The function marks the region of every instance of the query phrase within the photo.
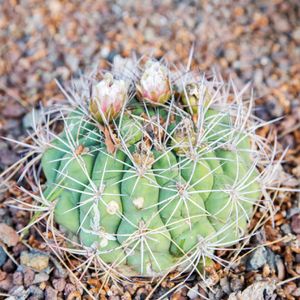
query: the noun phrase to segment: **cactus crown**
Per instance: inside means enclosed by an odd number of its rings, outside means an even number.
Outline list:
[[[26,204],[34,213],[30,226],[45,219],[46,229],[53,232],[57,249],[86,257],[89,266],[92,260],[100,273],[112,276],[160,276],[172,271],[187,273],[197,270],[203,276],[204,266],[212,260],[224,265],[223,260],[216,255],[216,250],[231,247],[247,238],[247,226],[256,208],[268,210],[273,205],[269,194],[273,189],[274,155],[263,139],[256,135],[256,130],[262,123],[251,114],[252,100],[247,104],[242,100],[242,93],[238,92],[233,84],[226,84],[216,76],[209,80],[196,74],[171,72],[158,61],[152,61],[139,69],[120,69],[115,66],[113,75],[106,75],[100,83],[93,78],[83,79],[68,92],[63,91],[69,101],[69,105],[45,113],[45,117],[33,135],[36,146],[31,145],[33,158],[25,170],[26,174],[39,159],[46,179],[43,185],[38,184],[38,193],[30,193],[36,204]],[[58,135],[50,130],[52,117],[63,122],[64,130]],[[59,226],[53,227],[53,218]]]

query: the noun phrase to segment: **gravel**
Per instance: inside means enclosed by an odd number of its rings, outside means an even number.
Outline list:
[[[190,66],[211,74],[212,67],[226,79],[232,78],[240,89],[248,82],[252,82],[253,94],[256,100],[256,116],[267,121],[279,117],[283,119],[257,131],[272,142],[275,131],[279,138],[278,152],[289,147],[285,159],[284,171],[294,175],[294,180],[290,180],[291,188],[295,188],[300,179],[300,20],[300,6],[297,0],[257,1],[246,0],[232,1],[164,1],[160,3],[156,1],[91,1],[63,2],[56,0],[31,2],[33,1],[5,1],[1,4],[0,21],[0,135],[20,142],[34,125],[31,109],[36,107],[36,119],[41,104],[49,108],[62,101],[63,97],[56,85],[55,79],[66,84],[71,77],[78,77],[82,71],[90,72],[95,66],[106,69],[115,56],[152,55],[158,58],[164,57],[171,63],[186,65],[192,45],[194,45],[194,55]],[[40,253],[45,249],[50,253],[46,245],[32,229],[22,244],[16,231],[27,225],[30,217],[28,212],[10,207],[3,201],[24,197],[13,178],[10,183],[10,189],[0,193],[0,239],[21,268],[0,249],[0,292],[25,293],[31,299],[51,299],[78,296],[78,288],[60,261],[50,255]],[[260,247],[246,258],[246,265],[242,259],[229,271],[225,271],[218,265],[218,279],[215,287],[217,295],[208,291],[208,297],[222,299],[234,291],[233,296],[251,294],[253,287],[258,288],[258,294],[265,291],[265,286],[255,285],[255,281],[268,279],[280,282],[298,276],[300,247],[295,241],[300,240],[299,221],[299,198],[293,193],[279,193],[274,200],[274,223],[267,221],[264,226],[264,243],[268,243],[269,247]],[[113,291],[111,286],[105,287],[103,297],[110,295],[111,299],[138,299],[152,291],[153,285],[139,287],[129,284]],[[15,163],[20,155],[13,142],[0,140],[0,171]],[[292,299],[299,296],[299,288],[290,282],[276,288],[277,297]],[[166,283],[153,293],[153,299],[158,298],[172,286],[172,281],[166,279]],[[188,289],[173,293],[172,299],[188,299]],[[188,283],[190,288],[200,285],[201,279],[196,276]],[[260,216],[258,211],[249,227],[253,228]],[[251,239],[248,246],[257,247],[257,240]],[[95,285],[85,283],[87,289],[99,289]],[[33,253],[31,249],[39,249],[39,254]],[[245,287],[252,287],[242,294]]]

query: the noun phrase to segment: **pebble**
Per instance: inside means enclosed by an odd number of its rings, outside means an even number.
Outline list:
[[[34,285],[33,285],[29,287],[29,291],[33,298],[34,296],[37,299],[44,299],[44,294],[43,290],[42,290],[38,287]]]
[[[228,295],[232,292],[229,281],[227,277],[222,277],[220,280],[220,285],[223,291]]]
[[[284,110],[282,106],[279,103],[276,98],[270,98],[266,104],[266,107],[268,111],[274,119],[275,118],[282,117],[284,114]]]
[[[288,284],[284,286],[284,290],[287,295],[291,295],[293,291],[296,291],[294,290],[298,287],[297,286],[295,282],[289,282]]]
[[[49,255],[48,255],[44,253],[34,252],[30,252],[24,251],[21,253],[20,260],[21,264],[23,265],[31,268],[38,272],[39,272],[47,268],[49,264]]]
[[[2,111],[3,116],[9,118],[18,118],[22,116],[25,112],[25,110],[21,105],[16,102],[12,103],[10,103],[10,105],[5,106],[5,107]]]
[[[7,274],[6,272],[0,270],[0,281],[4,280],[6,278]]]
[[[36,125],[40,123],[42,121],[42,117],[41,112],[40,110],[34,109],[25,115],[22,120],[22,124],[23,128],[28,129],[32,129],[36,128]]]
[[[48,281],[49,277],[49,274],[45,273],[46,272],[43,272],[35,274],[34,281],[33,279],[33,284],[37,284],[39,283]]]
[[[13,281],[14,285],[22,285],[23,283],[23,273],[19,271],[18,271],[14,273],[13,276]]]
[[[65,57],[65,61],[67,66],[70,68],[73,73],[78,72],[80,60],[79,60],[78,56],[76,56],[72,54],[67,54]]]
[[[55,269],[53,273],[54,273],[54,277],[59,278],[66,278],[68,275],[67,271],[63,268],[59,261],[52,256],[50,256],[50,259],[53,264],[55,267]]]
[[[277,276],[278,280],[283,280],[285,277],[285,267],[283,261],[280,256],[281,255],[276,255],[275,258],[276,266]]]
[[[0,240],[8,246],[10,246],[8,247],[14,246],[18,243],[19,239],[19,237],[15,230],[11,227],[4,223],[1,223],[0,226]]]
[[[194,300],[195,299],[198,297],[199,293],[198,288],[198,284],[188,290],[187,295],[189,298],[190,299]]]
[[[225,51],[225,55],[226,59],[230,62],[232,62],[236,60],[238,56],[238,54],[236,50],[232,48],[230,48]]]
[[[300,27],[298,27],[293,31],[292,35],[293,39],[299,43],[300,43]]]
[[[13,275],[11,274],[7,274],[7,275],[4,279],[0,281],[0,291],[3,290],[1,291],[6,291],[6,292],[10,290],[13,286]]]
[[[281,227],[280,227],[282,231],[285,235],[291,234],[291,226],[290,225],[285,223],[286,224],[281,225]]]
[[[9,258],[9,260],[8,258],[2,267],[3,271],[8,272],[6,273],[11,273],[15,271],[16,267],[15,263]]]
[[[24,285],[27,287],[31,285],[32,284],[35,277],[35,273],[32,269],[28,268],[27,267],[24,271]]]
[[[14,286],[9,292],[9,294],[13,297],[15,298],[13,299],[23,300],[27,299],[30,293],[29,290],[25,290],[24,286]]]
[[[267,253],[267,263],[271,269],[275,270],[276,268],[276,257],[274,253],[270,248],[266,247]]]
[[[0,141],[0,165],[2,169],[15,163],[19,158],[15,153],[15,152],[11,150],[8,146],[8,144]],[[3,146],[4,145],[6,146]]]
[[[294,207],[288,210],[287,211],[287,219],[289,219],[295,215],[298,214],[300,214],[300,208],[298,207]]]
[[[221,286],[219,285],[215,286],[214,287],[214,298],[215,296],[214,300],[219,300],[224,299],[224,296],[225,294]],[[201,299],[205,299],[204,297],[199,299],[203,300]],[[203,295],[205,296],[205,294],[201,294]],[[197,299],[198,300],[199,298]]]
[[[52,284],[55,289],[60,292],[61,292],[65,289],[66,283],[65,279],[64,278],[61,278],[57,279],[53,279]]]
[[[300,234],[300,214],[296,214],[292,216],[291,227],[292,231],[297,234]]]
[[[244,277],[242,276],[240,277],[232,278],[230,282],[230,286],[233,292],[235,292],[239,291],[243,288],[244,282]]]
[[[296,288],[292,293],[292,296],[296,297],[300,297],[300,287]]]
[[[45,300],[56,300],[57,298],[57,292],[56,290],[49,286],[48,286],[45,291]]]
[[[7,254],[6,253],[0,245],[0,267],[2,267],[6,261],[7,257]]]
[[[72,284],[71,283],[67,283],[65,286],[64,293],[65,296],[67,296],[71,293],[75,291],[76,291],[76,287]]]
[[[267,263],[267,258],[268,252],[265,247],[259,247],[251,253],[249,255],[246,262],[246,267],[247,271],[257,270],[258,269],[262,267],[263,267],[263,265]]]

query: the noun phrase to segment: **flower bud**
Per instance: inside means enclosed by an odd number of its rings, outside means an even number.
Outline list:
[[[190,83],[185,86],[185,88],[182,92],[182,100],[184,104],[185,105],[186,105],[190,112],[194,114],[198,114],[199,105],[203,106],[204,105],[205,106],[210,102],[211,98],[210,94],[206,86],[200,85],[196,83]]]
[[[99,123],[104,124],[108,124],[112,120],[117,117],[120,112],[125,104],[127,100],[128,96],[128,84],[124,80],[120,80],[114,79],[110,73],[107,73],[104,77],[104,79],[97,84],[93,86],[92,91],[92,97],[90,103],[90,111],[94,117]]]
[[[195,147],[196,143],[196,134],[194,130],[194,125],[191,119],[185,118],[177,125],[177,126],[172,136],[171,145],[176,153],[176,154],[180,156],[182,155],[186,155]]]
[[[167,68],[162,65],[156,61],[147,61],[144,72],[141,77],[140,81],[136,88],[137,88],[138,96],[139,98],[150,102],[154,104],[163,104],[170,98],[171,94],[168,72]]]

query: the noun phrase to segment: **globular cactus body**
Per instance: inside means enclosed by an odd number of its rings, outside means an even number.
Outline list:
[[[42,147],[41,165],[46,181],[41,193],[39,210],[33,218],[32,223],[42,218],[42,214],[53,218],[59,226],[58,231],[66,238],[62,248],[77,254],[93,255],[104,270],[114,270],[125,276],[159,276],[171,271],[188,272],[202,267],[216,256],[216,250],[234,246],[246,235],[249,222],[262,194],[266,195],[264,170],[266,158],[260,149],[262,142],[255,133],[256,122],[238,96],[228,101],[228,89],[222,94],[222,88],[209,81],[193,77],[191,82],[182,81],[183,87],[172,79],[170,71],[159,62],[150,62],[140,77],[137,71],[138,82],[108,75],[100,82],[93,81],[94,85],[89,90],[85,84],[82,94],[72,94],[77,105],[68,108],[61,118],[64,128],[60,134],[50,133],[51,139]]]
[[[114,125],[104,124],[105,116],[96,112],[96,102],[93,102],[93,115],[103,123],[99,126],[78,108],[66,117],[64,131],[50,143],[42,158],[42,166],[47,181],[43,196],[50,201],[55,201],[54,215],[56,222],[88,249],[93,249],[104,264],[112,264],[118,271],[135,275],[152,276],[185,267],[181,263],[183,259],[190,256],[204,240],[209,240],[210,244],[230,246],[237,242],[244,234],[255,203],[260,197],[259,173],[251,155],[251,140],[243,130],[236,130],[233,123],[235,118],[228,112],[209,107],[208,99],[200,111],[191,110],[201,122],[200,131],[196,120],[180,107],[170,107],[160,104],[171,96],[168,88],[167,95],[159,95],[158,106],[154,105],[155,93],[151,93],[151,99],[146,98],[143,103],[132,100],[131,105],[118,115],[115,109],[113,115]],[[210,249],[198,263],[211,253],[215,250]],[[107,139],[115,146],[110,150]],[[145,91],[140,90],[140,97]]]

